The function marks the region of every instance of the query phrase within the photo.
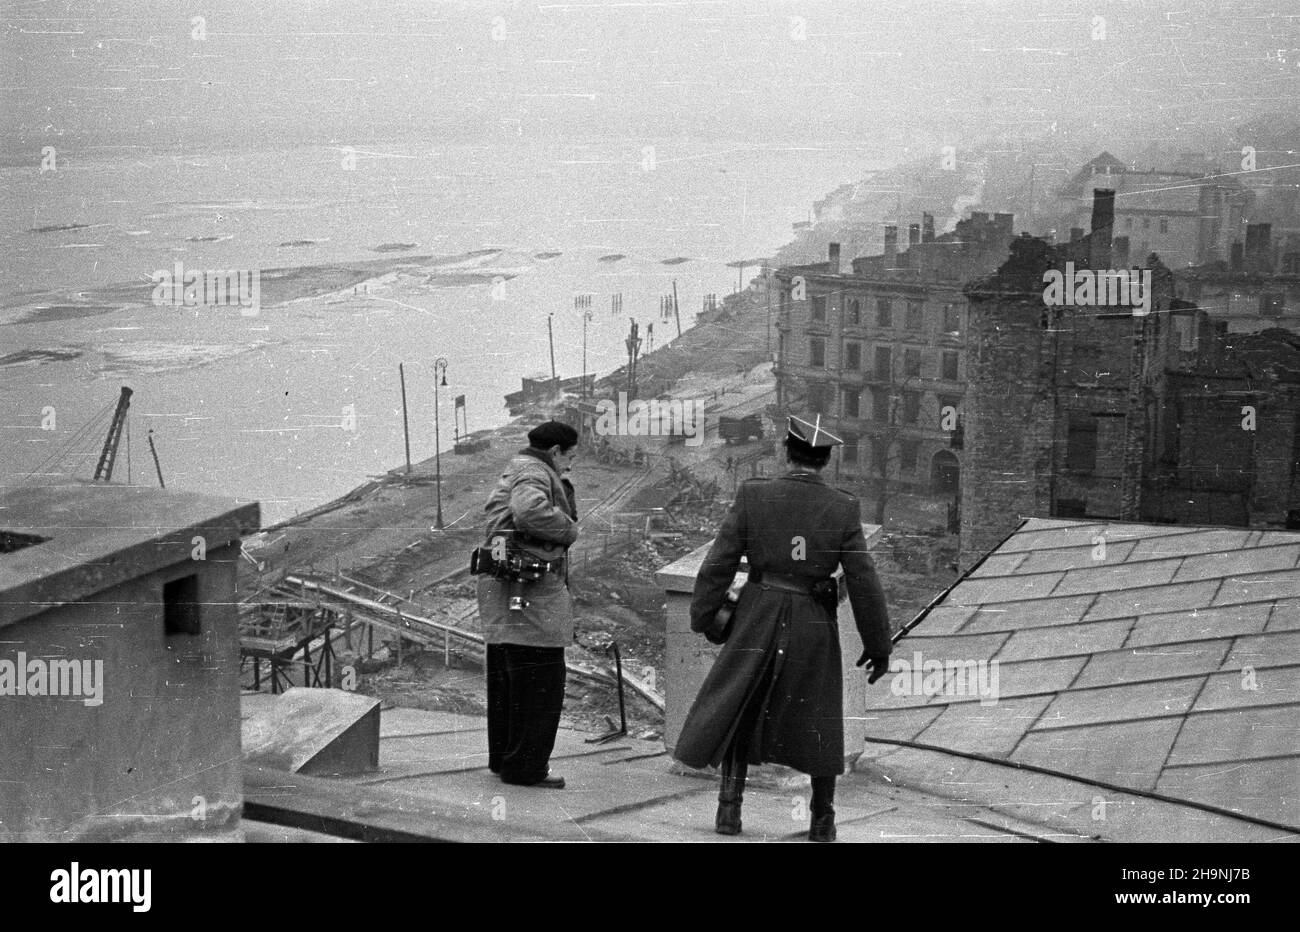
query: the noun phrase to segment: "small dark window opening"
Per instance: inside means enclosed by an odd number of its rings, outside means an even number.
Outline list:
[[[1088,415],[1071,413],[1068,424],[1066,468],[1086,474],[1092,474],[1096,468],[1097,446],[1097,418]]]
[[[861,344],[851,342],[846,344],[845,348],[846,354],[845,368],[852,371],[860,370],[861,366]]]
[[[163,584],[164,627],[167,635],[183,634],[196,635],[201,633],[198,576],[193,574]]]

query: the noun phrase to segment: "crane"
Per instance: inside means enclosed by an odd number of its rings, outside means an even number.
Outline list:
[[[133,392],[129,387],[123,386],[93,478],[96,482],[102,478],[106,482],[110,481],[127,412]]]

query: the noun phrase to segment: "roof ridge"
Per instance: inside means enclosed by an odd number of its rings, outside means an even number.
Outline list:
[[[1032,602],[1038,602],[1055,599],[1078,598],[1085,595],[1104,595],[1113,592],[1134,592],[1142,590],[1238,578],[1252,578],[1283,573],[1294,573],[1300,570],[1300,565],[1245,574],[1237,573],[1225,576],[1174,582],[1168,582],[1097,592],[1084,592],[1059,595],[1052,594],[1015,599],[1002,599],[994,602],[976,603],[953,603],[954,606],[969,607],[973,605],[979,610],[988,605],[999,605]],[[1272,602],[1294,596],[1275,596],[1270,598],[1220,605],[1206,605],[1201,607],[1206,609],[1223,607],[1228,604],[1253,604],[1257,602]],[[1094,621],[1101,620],[1114,620],[1133,616],[1127,614],[1111,619],[1090,619]],[[1150,614],[1164,614],[1173,609]],[[1056,570],[1052,573],[1063,573],[1067,571]],[[1024,575],[1049,575],[1045,573]],[[941,604],[934,607],[945,607]]]
[[[1300,705],[1300,699],[1274,703],[1260,703],[1222,708],[1194,710],[1190,708],[1182,712],[1164,712],[1148,716],[1107,720],[1059,726],[1051,730],[1062,730],[1085,727],[1187,717],[1194,714],[1214,714],[1238,711],[1281,708]],[[999,703],[1019,700],[1061,696],[1065,694],[1205,678],[1231,671],[1217,671],[1213,671],[1115,683],[1110,683],[1059,690],[1049,690],[998,697]],[[911,711],[959,706],[977,705],[982,702],[978,696],[961,696],[949,701],[930,702],[922,705],[889,707],[869,707],[867,711],[874,713],[893,711]],[[1032,726],[1026,726],[1026,735]]]
[[[1144,537],[1127,537],[1115,543],[1127,543],[1133,541],[1160,540],[1174,538],[1182,538],[1205,532],[1234,531],[1245,533],[1249,536],[1253,532],[1295,534],[1297,538],[1296,543],[1300,543],[1300,533],[1283,529],[1265,529],[1244,527],[1214,526],[1212,527],[1200,527],[1174,533],[1153,535]],[[993,551],[990,555],[1008,556],[1016,554],[1060,551],[1094,546],[1090,544],[1071,544],[1052,547],[1033,548],[1029,550]],[[1015,532],[1008,541],[1025,534],[1047,533],[1053,531],[1063,530],[1063,528],[1039,528]],[[1077,525],[1081,527],[1110,526],[1112,522],[1104,522],[1097,524]]]

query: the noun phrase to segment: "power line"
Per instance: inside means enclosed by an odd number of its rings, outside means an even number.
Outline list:
[[[51,467],[64,458],[71,447],[84,439],[83,435],[94,428],[96,424],[109,414],[115,403],[110,403],[94,415],[69,437],[61,447],[50,454],[28,474],[21,481],[25,483],[46,468]]]

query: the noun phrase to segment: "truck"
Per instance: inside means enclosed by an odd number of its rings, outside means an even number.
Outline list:
[[[762,419],[758,412],[740,417],[722,415],[719,421],[719,436],[728,444],[734,442],[745,443],[752,439],[763,439],[764,434]]]

